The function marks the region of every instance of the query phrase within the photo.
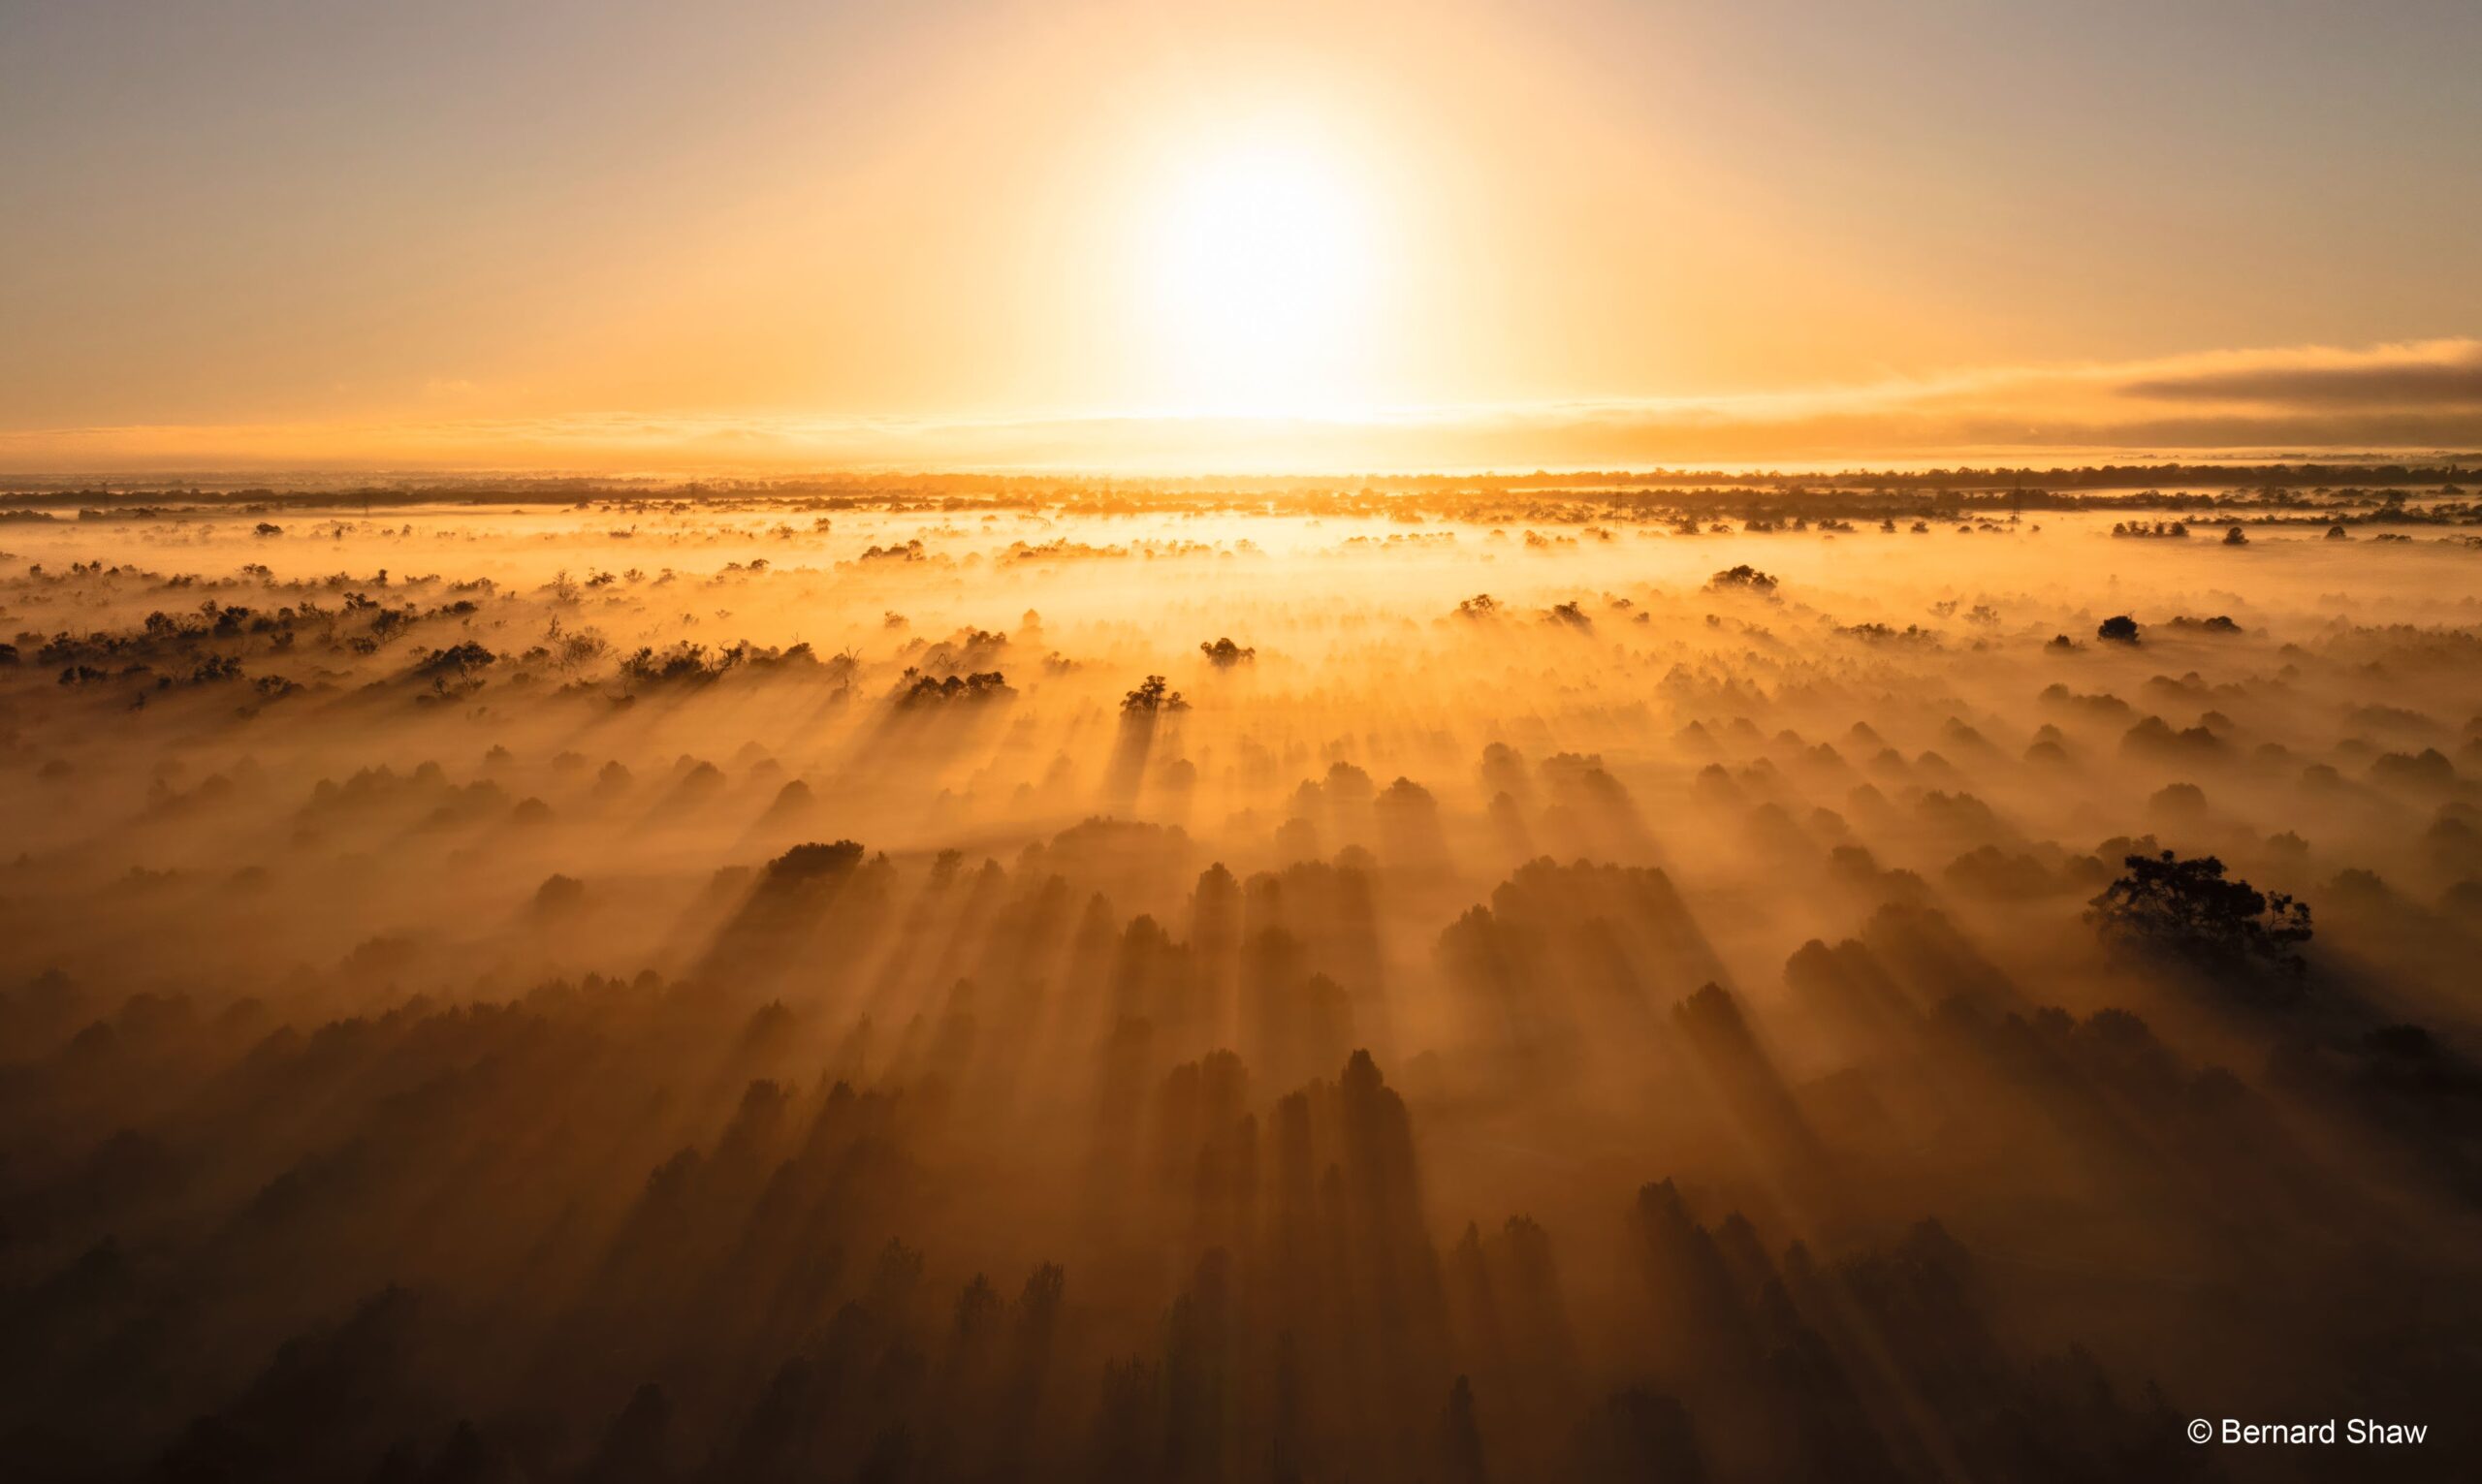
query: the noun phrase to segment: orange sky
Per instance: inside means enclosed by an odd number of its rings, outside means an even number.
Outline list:
[[[18,204],[0,293],[0,468],[45,470],[302,466],[782,466],[1404,467],[1876,456],[1974,446],[2482,446],[2482,277],[2469,268],[2482,218],[2482,111],[2453,59],[2482,53],[2471,6],[2080,6],[1547,4],[676,6],[626,3],[346,8],[254,0],[208,8],[103,1],[15,13],[0,59],[0,195]]]

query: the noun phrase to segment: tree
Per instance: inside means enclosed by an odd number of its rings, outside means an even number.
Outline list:
[[[414,668],[417,674],[431,677],[459,679],[472,676],[496,663],[499,657],[479,642],[469,640],[442,648],[434,648],[424,653]]]
[[[898,705],[915,707],[950,702],[977,703],[1014,697],[1015,691],[1006,682],[1004,673],[1000,671],[978,672],[936,678],[907,669],[906,683],[901,683],[895,698]]]
[[[2098,626],[2097,635],[2102,641],[2134,645],[2140,642],[2140,627],[2130,616],[2122,615],[2107,618]]]
[[[1164,676],[1149,675],[1141,685],[1126,694],[1122,709],[1125,714],[1135,716],[1151,716],[1160,712],[1185,710],[1189,705],[1178,692],[1170,690]]]
[[[832,843],[807,842],[792,847],[769,862],[762,880],[770,884],[788,884],[835,877],[848,873],[860,865],[865,852],[861,843],[847,839],[841,839]]]
[[[1764,594],[1772,593],[1778,585],[1778,579],[1744,563],[1714,573],[1707,584],[1708,589],[1719,591],[1738,589]]]
[[[2309,907],[2282,893],[2261,893],[2243,880],[2226,878],[2224,864],[2212,856],[2184,860],[2168,850],[2123,858],[2127,872],[2090,900],[2084,918],[2109,947],[2179,960],[2215,974],[2230,974],[2271,969],[2298,976],[2306,966],[2296,948],[2312,937]]]

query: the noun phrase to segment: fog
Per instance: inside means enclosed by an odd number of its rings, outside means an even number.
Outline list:
[[[1869,1480],[2453,1477],[2468,1462],[2482,1289],[2482,1111],[2473,973],[2482,915],[2482,513],[2445,474],[2376,489],[1965,490],[1930,488],[1149,487],[91,492],[19,497],[0,521],[0,1452],[29,1478],[510,1480]],[[2201,1450],[2183,1427],[2218,1418],[2427,1425],[2420,1447]]]

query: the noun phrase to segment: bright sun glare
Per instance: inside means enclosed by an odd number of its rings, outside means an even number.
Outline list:
[[[1303,412],[1332,407],[1346,391],[1347,370],[1374,286],[1374,255],[1364,199],[1333,151],[1299,138],[1262,136],[1181,159],[1152,205],[1153,230],[1146,253],[1148,323],[1170,384],[1162,390],[1193,410]]]

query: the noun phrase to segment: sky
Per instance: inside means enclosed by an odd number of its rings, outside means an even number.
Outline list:
[[[893,3],[278,0],[0,0],[0,470],[341,467],[1454,467],[1906,457],[2029,448],[2482,448],[2482,95],[2469,84],[2482,7],[2458,3]]]

